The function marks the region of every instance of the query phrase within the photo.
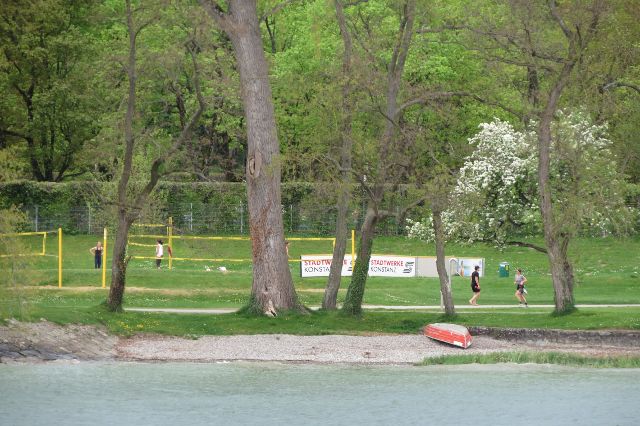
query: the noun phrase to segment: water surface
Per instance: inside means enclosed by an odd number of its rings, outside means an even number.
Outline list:
[[[529,365],[400,367],[396,366],[372,367],[246,363],[203,364],[191,363],[141,364],[137,363],[82,363],[74,364],[0,365],[0,425],[280,425],[289,423],[319,425],[361,424],[374,425],[461,425],[640,425],[640,370],[592,369]]]

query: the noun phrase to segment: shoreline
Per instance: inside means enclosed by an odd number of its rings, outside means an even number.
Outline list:
[[[307,336],[274,334],[215,336],[207,335],[194,339],[154,334],[138,334],[128,337],[110,335],[105,329],[97,326],[75,325],[60,326],[46,321],[27,323],[10,320],[6,326],[0,326],[0,363],[34,363],[58,361],[80,362],[86,361],[133,362],[194,362],[203,363],[226,362],[274,362],[299,364],[374,365],[415,365],[424,359],[453,355],[480,355],[504,352],[557,352],[596,357],[629,356],[640,356],[640,331],[575,331],[469,328],[473,336],[473,343],[467,350],[431,340],[421,334],[381,335],[329,335]]]

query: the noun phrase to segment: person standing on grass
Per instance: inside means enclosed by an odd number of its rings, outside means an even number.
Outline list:
[[[470,304],[476,306],[478,305],[477,301],[480,295],[480,291],[481,291],[480,287],[479,272],[480,267],[476,265],[474,268],[474,272],[471,275],[471,287],[473,294],[472,298],[469,301]]]
[[[514,283],[516,287],[515,297],[519,300],[519,305],[522,306],[528,307],[527,301],[524,295],[525,293],[525,284],[527,281],[526,277],[523,274],[521,268],[518,268],[515,277]]]
[[[160,239],[157,240],[156,249],[156,265],[159,270],[161,268],[160,267],[164,252],[163,245],[163,241]]]
[[[98,241],[95,247],[90,248],[90,254],[91,252],[94,256],[94,268],[97,269],[101,269],[102,261],[103,248],[102,243]]]

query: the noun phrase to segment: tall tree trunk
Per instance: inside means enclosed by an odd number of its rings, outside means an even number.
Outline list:
[[[251,312],[275,314],[279,310],[301,309],[294,287],[285,250],[283,223],[281,209],[281,163],[271,88],[269,83],[268,66],[263,49],[255,0],[229,0],[229,11],[224,13],[217,3],[206,0],[199,0],[209,14],[227,34],[232,41],[239,71],[243,103],[247,126],[248,145],[246,175],[250,231],[252,240],[253,276],[251,299],[249,308]]]
[[[132,174],[133,154],[136,140],[133,125],[136,112],[136,87],[137,83],[136,60],[136,42],[137,36],[144,25],[136,26],[130,0],[126,0],[127,26],[129,37],[128,78],[128,96],[124,124],[124,131],[125,147],[122,172],[118,184],[118,222],[113,249],[112,273],[110,290],[107,302],[108,309],[112,311],[121,310],[125,288],[126,267],[128,262],[125,258],[129,229],[147,201],[148,197],[154,189],[161,176],[160,170],[165,161],[184,145],[194,126],[198,123],[205,106],[205,102],[200,87],[199,70],[194,47],[189,48],[194,70],[194,85],[199,106],[178,137],[174,139],[171,147],[162,154],[154,159],[151,167],[149,179],[144,187],[135,194],[130,194],[129,182]],[[133,201],[129,200],[134,197]]]
[[[351,197],[351,193],[350,186],[347,181],[343,181],[341,185],[348,188],[341,188],[337,206],[337,212],[335,238],[335,243],[328,281],[325,290],[322,304],[322,308],[328,310],[335,310],[337,305],[337,297],[341,282],[343,262],[346,250],[348,230],[348,208]],[[352,266],[355,259],[352,259]]]
[[[109,295],[107,301],[107,309],[113,312],[121,311],[124,296],[126,280],[126,272],[128,261],[126,258],[126,247],[128,238],[128,234],[131,224],[128,220],[126,211],[120,209],[118,215],[118,225],[116,231],[116,236],[112,248],[111,281]]]
[[[121,311],[125,288],[126,267],[127,263],[125,257],[129,228],[132,222],[128,213],[127,189],[131,174],[135,139],[133,127],[133,123],[136,107],[136,85],[137,81],[136,62],[136,42],[137,32],[135,26],[131,2],[126,0],[127,26],[129,38],[128,72],[128,95],[124,126],[125,148],[122,173],[118,185],[118,225],[112,251],[112,271],[109,295],[107,301],[107,306],[110,311]]]
[[[393,173],[393,168],[398,166],[393,160],[393,151],[397,146],[397,129],[399,125],[399,116],[398,99],[402,77],[413,34],[413,26],[415,18],[415,0],[407,0],[404,5],[399,29],[399,33],[390,62],[387,67],[387,84],[385,96],[384,129],[378,149],[375,182],[368,192],[369,196],[367,212],[360,233],[360,243],[352,277],[343,308],[343,312],[355,315],[359,315],[362,311],[361,306],[368,273],[368,268],[376,225],[381,216],[378,210],[385,195],[386,185],[390,183],[397,187],[397,180],[389,182],[390,178],[397,178]]]
[[[564,235],[562,230],[563,224],[556,223],[553,207],[553,202],[550,184],[551,147],[552,141],[551,126],[560,96],[576,63],[570,61],[564,65],[556,83],[550,92],[546,106],[541,114],[537,132],[539,153],[538,180],[540,196],[540,208],[543,224],[544,237],[547,248],[554,290],[555,313],[564,313],[574,309],[573,283],[573,270],[567,254],[570,235]]]
[[[451,316],[455,315],[455,311],[452,294],[450,277],[449,277],[446,266],[445,253],[445,244],[444,229],[442,219],[442,210],[437,206],[432,209],[434,233],[435,235],[436,261],[436,267],[440,282],[440,290],[446,314]]]
[[[375,229],[378,219],[378,215],[372,207],[368,206],[364,221],[361,227],[360,238],[355,265],[353,270],[352,277],[342,309],[343,312],[352,315],[360,315],[362,312],[362,304],[368,273],[370,257],[371,258]]]
[[[337,211],[335,237],[335,243],[330,271],[322,304],[323,309],[332,310],[336,309],[338,290],[339,290],[348,234],[348,220],[349,204],[352,192],[351,187],[352,139],[351,130],[352,108],[350,99],[351,95],[351,66],[352,40],[347,25],[341,0],[335,0],[336,14],[344,46],[342,69],[344,81],[342,88],[342,104],[340,134],[341,141],[340,154],[340,169],[341,177],[339,194],[337,202]]]

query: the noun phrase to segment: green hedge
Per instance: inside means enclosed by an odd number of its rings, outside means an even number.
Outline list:
[[[30,222],[24,225],[25,230],[33,230],[37,223],[40,231],[62,227],[66,233],[99,233],[103,226],[113,228],[115,217],[114,202],[117,184],[100,182],[43,183],[30,181],[18,181],[0,184],[0,208],[5,209],[11,206],[18,206],[26,212]],[[248,233],[246,190],[244,183],[204,182],[177,182],[165,181],[159,183],[141,215],[141,222],[166,223],[168,217],[173,217],[177,232],[197,234],[229,234]],[[335,226],[335,186],[329,183],[297,183],[283,183],[282,188],[282,207],[285,232],[301,234],[331,234]],[[364,198],[356,195],[352,201],[352,226],[357,227],[363,212]],[[399,228],[393,218],[381,230],[385,233],[397,233]]]

